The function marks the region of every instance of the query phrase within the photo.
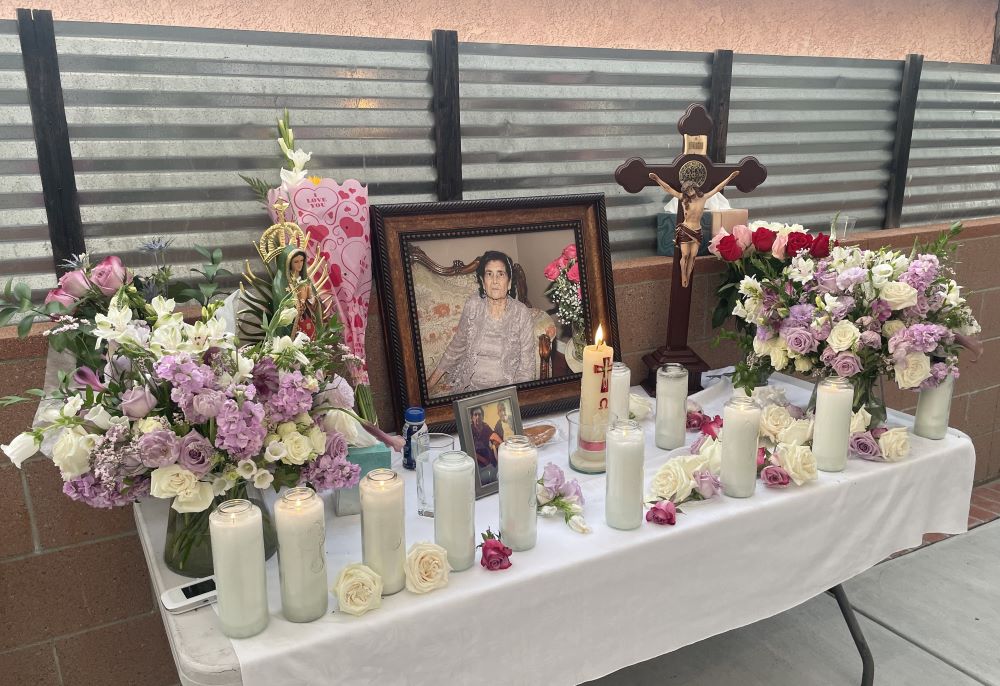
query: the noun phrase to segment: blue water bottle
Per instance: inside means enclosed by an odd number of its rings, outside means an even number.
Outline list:
[[[427,435],[428,431],[425,421],[425,413],[422,407],[412,407],[405,410],[404,416],[405,420],[403,434],[405,441],[403,452],[403,467],[412,470],[416,469],[417,446],[421,438]]]

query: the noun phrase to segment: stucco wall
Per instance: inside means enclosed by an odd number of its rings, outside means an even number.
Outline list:
[[[189,0],[137,2],[130,0],[41,0],[35,4],[0,0],[0,17],[13,18],[18,5],[52,10],[56,19],[282,31],[327,34],[427,39],[434,28],[457,30],[462,41],[702,51],[724,48],[746,53],[899,59],[912,52],[924,54],[927,59],[960,62],[989,63],[998,0],[811,0],[729,0],[487,0],[373,0],[351,3],[318,3],[312,0]]]

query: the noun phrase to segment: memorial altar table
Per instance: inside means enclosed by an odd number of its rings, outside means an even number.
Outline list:
[[[758,483],[755,497],[740,500],[723,496],[684,504],[675,526],[644,524],[634,531],[613,530],[604,523],[605,476],[569,473],[564,418],[553,418],[564,438],[539,450],[539,466],[553,462],[580,481],[586,500],[584,514],[594,533],[574,533],[559,517],[540,519],[536,548],[513,554],[509,570],[490,572],[479,566],[451,575],[448,587],[422,596],[404,591],[384,599],[382,607],[359,618],[335,611],[312,623],[294,624],[282,618],[276,557],[267,562],[271,617],[269,627],[251,639],[231,640],[222,635],[213,607],[163,618],[183,684],[242,684],[256,686],[323,684],[580,684],[723,632],[781,613],[859,574],[899,550],[919,545],[925,532],[958,533],[966,531],[975,460],[971,439],[952,428],[941,442],[910,435],[912,455],[897,464],[850,459],[843,473],[820,472],[816,482],[772,490]],[[185,581],[165,568],[162,557],[168,502],[146,501],[134,510],[156,594]],[[333,517],[328,503],[327,556],[331,584],[342,566],[361,560],[359,516]],[[433,520],[416,515],[415,473],[400,469],[406,484],[406,544],[433,540]],[[733,387],[724,379],[693,396],[709,415],[719,414]],[[651,417],[642,423],[647,438],[646,484],[668,457],[687,450],[656,450]],[[806,405],[812,385],[775,373],[770,383],[785,388],[789,402]],[[497,495],[476,501],[476,530],[499,527]],[[911,427],[912,417],[890,410],[887,425]],[[811,646],[801,645],[803,658]]]

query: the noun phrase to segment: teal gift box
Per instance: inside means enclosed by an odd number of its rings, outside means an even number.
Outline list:
[[[670,256],[674,255],[674,242],[676,227],[676,213],[658,213],[656,217],[657,223],[657,255]],[[698,251],[699,256],[709,254],[708,247],[712,237],[712,213],[707,211],[703,215],[701,220],[702,236],[702,243]]]
[[[374,469],[391,467],[391,450],[384,444],[380,442],[370,447],[349,447],[347,459],[360,467],[360,479],[364,478],[366,474]],[[360,497],[359,486],[351,488],[337,490],[334,494],[334,511],[337,516],[360,514]]]

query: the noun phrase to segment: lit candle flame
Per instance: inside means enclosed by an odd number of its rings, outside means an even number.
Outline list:
[[[604,340],[602,326],[599,324],[595,334],[595,345],[599,347],[602,346]]]

